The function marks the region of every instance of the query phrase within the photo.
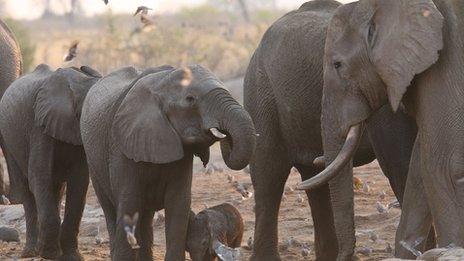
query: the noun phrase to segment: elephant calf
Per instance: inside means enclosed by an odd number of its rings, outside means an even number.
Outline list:
[[[209,159],[209,147],[215,142],[220,140],[223,157],[227,165],[233,169],[242,169],[248,164],[254,150],[255,132],[250,116],[231,96],[220,81],[209,71],[197,65],[178,70],[166,65],[141,72],[131,67],[121,69],[108,75],[91,88],[84,103],[81,122],[82,137],[87,156],[92,183],[105,214],[111,245],[112,260],[152,260],[152,248],[153,234],[152,221],[155,211],[165,209],[166,217],[166,260],[185,260],[185,249],[190,209],[193,155],[198,155],[205,165]]]
[[[194,261],[217,260],[218,256],[223,260],[227,259],[223,256],[234,256],[240,252],[231,248],[240,248],[244,229],[243,220],[238,210],[231,205],[226,203],[206,209],[197,214],[191,212],[188,230],[187,250],[190,254],[191,259]]]
[[[38,254],[44,258],[56,258],[60,256],[62,260],[82,260],[77,248],[77,238],[79,225],[84,207],[89,178],[85,156],[80,134],[79,121],[82,104],[90,87],[102,77],[95,71],[87,67],[58,69],[52,72],[47,65],[39,65],[34,71],[14,81],[6,91],[0,103],[0,131],[3,138],[3,145],[8,153],[6,155],[10,180],[10,194],[13,202],[21,202],[24,206],[26,221],[26,244],[22,257],[33,257]],[[66,182],[66,203],[64,219],[60,229],[60,204]]]

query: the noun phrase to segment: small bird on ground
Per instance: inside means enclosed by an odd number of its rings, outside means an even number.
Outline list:
[[[78,40],[74,40],[71,44],[71,45],[68,50],[67,54],[65,54],[64,58],[64,62],[69,62],[73,60],[73,59],[77,57],[77,51],[79,42]]]
[[[363,189],[363,185],[364,183],[360,178],[356,177],[353,177],[353,185],[355,189],[360,190],[362,187]]]
[[[369,238],[371,241],[375,243],[378,239],[378,235],[373,231],[372,230],[369,234]]]
[[[385,191],[381,191],[379,194],[379,198],[380,200],[384,200],[386,198],[386,194]]]
[[[227,178],[229,183],[233,183],[235,181],[235,177],[231,174],[227,174]]]
[[[303,245],[301,253],[303,257],[308,257],[310,255],[311,251],[311,250],[304,246]]]
[[[249,249],[247,250],[252,250],[253,248],[253,238],[251,237],[249,237],[247,241],[247,246]]]
[[[388,213],[388,207],[384,206],[381,202],[377,201],[376,203],[376,207],[377,211],[381,214]]]
[[[363,182],[362,189],[364,193],[369,193],[371,190],[369,184],[367,182]]]
[[[9,199],[4,195],[1,195],[1,203],[0,205],[10,205],[11,203]]]
[[[393,253],[394,252],[392,246],[391,247],[390,243],[387,242],[387,247],[386,245],[385,252],[388,253]]]
[[[301,204],[302,203],[304,202],[304,198],[299,194],[297,196],[297,202]]]
[[[249,185],[248,187],[246,184],[235,181],[233,184],[233,185],[238,193],[239,192],[242,196],[242,200],[246,200],[252,197],[253,195],[253,193],[249,191],[248,190]]]
[[[373,251],[372,248],[366,247],[362,247],[358,248],[356,252],[363,255],[368,256],[370,256],[371,255]]]

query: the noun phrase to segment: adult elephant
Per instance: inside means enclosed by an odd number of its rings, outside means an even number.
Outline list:
[[[53,72],[47,65],[39,65],[34,71],[14,81],[5,93],[0,103],[0,128],[4,146],[8,152],[6,158],[9,170],[11,197],[13,201],[23,203],[26,220],[26,244],[21,257],[34,257],[38,255],[44,258],[54,259],[59,257],[63,260],[83,260],[78,252],[77,239],[80,221],[84,207],[89,178],[79,127],[79,119],[83,101],[88,90],[101,76],[89,67],[59,69]],[[66,184],[66,201],[63,224],[60,219],[60,201]]]
[[[4,22],[0,20],[0,85],[0,98],[2,97],[4,92],[13,81],[18,78],[21,73],[22,69],[22,59],[19,45],[13,33]],[[7,194],[5,185],[3,177],[3,172],[4,171],[0,170],[0,196]],[[0,204],[2,204],[1,199]]]
[[[339,7],[330,24],[326,42],[323,109],[324,152],[327,163],[333,162],[317,179],[330,180],[335,212],[335,221],[339,242],[344,242],[338,257],[341,261],[352,257],[354,244],[353,219],[346,219],[346,213],[352,212],[352,203],[342,200],[353,193],[349,185],[351,181],[350,160],[355,148],[346,142],[354,144],[360,139],[364,123],[379,108],[388,102],[395,111],[402,101],[413,115],[418,127],[418,133],[414,146],[400,224],[396,237],[396,255],[400,257],[411,257],[410,253],[401,246],[400,241],[411,244],[426,236],[432,220],[435,226],[439,246],[443,247],[453,243],[459,246],[464,246],[464,95],[463,91],[464,75],[464,31],[464,3],[459,0],[364,0]],[[311,180],[302,184],[303,189],[313,188],[316,183]]]
[[[265,34],[251,61],[245,80],[245,106],[254,121],[258,135],[256,152],[251,164],[251,176],[255,191],[256,213],[255,233],[252,260],[279,260],[277,228],[278,214],[283,190],[291,168],[296,167],[299,171],[303,180],[312,178],[321,168],[313,164],[313,160],[322,154],[321,121],[321,106],[323,83],[323,62],[324,44],[328,25],[333,13],[340,3],[329,0],[319,0],[305,3],[297,10],[289,13],[277,21]],[[368,127],[369,131],[356,154],[356,166],[366,164],[375,158],[374,151],[383,170],[389,180],[396,196],[401,203],[405,186],[410,154],[416,131],[414,124],[402,111],[395,114],[386,106],[372,117]],[[343,201],[353,206],[353,193],[347,195],[343,198],[337,198],[331,203],[329,186],[325,185],[319,188],[308,190],[307,193],[315,229],[316,257],[320,260],[335,260],[338,251],[337,240],[333,222],[331,205],[336,205]],[[344,217],[348,220],[353,220],[354,212],[346,211]],[[347,190],[352,190],[352,180],[345,184]]]
[[[192,162],[194,155],[198,155],[206,166],[209,159],[209,146],[221,139],[222,155],[227,166],[233,169],[242,169],[248,164],[254,150],[255,132],[250,116],[231,96],[220,81],[209,71],[200,66],[178,69],[166,65],[140,72],[131,67],[121,69],[105,77],[91,89],[85,101],[81,122],[82,136],[87,155],[92,182],[101,205],[104,211],[111,244],[111,255],[113,260],[134,260],[137,254],[139,260],[152,260],[152,249],[153,235],[152,220],[155,211],[166,209],[166,260],[185,260],[185,251],[191,199]],[[139,216],[135,235],[140,248],[137,252],[132,249],[126,239],[127,220],[124,215]]]

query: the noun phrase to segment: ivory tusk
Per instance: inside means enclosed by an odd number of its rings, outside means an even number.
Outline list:
[[[225,139],[227,136],[228,135],[224,134],[221,132],[216,128],[210,128],[209,130],[213,136],[219,139]]]

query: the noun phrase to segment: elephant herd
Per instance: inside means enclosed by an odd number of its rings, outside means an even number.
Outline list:
[[[199,65],[178,68],[162,66],[139,70],[133,67],[121,68],[105,76],[87,66],[51,70],[47,65],[40,65],[32,72],[21,76],[21,53],[13,35],[4,23],[0,23],[0,143],[6,159],[10,183],[9,189],[0,181],[0,195],[6,195],[12,203],[23,204],[26,218],[26,244],[21,256],[69,260],[83,260],[78,250],[78,233],[90,178],[104,213],[110,240],[110,252],[113,260],[152,260],[153,227],[152,222],[155,212],[164,209],[166,214],[166,260],[184,260],[188,237],[197,238],[195,243],[213,241],[187,235],[193,230],[191,209],[192,166],[195,155],[207,166],[211,145],[220,141],[223,159],[229,168],[239,171],[249,164],[255,195],[255,222],[252,260],[280,260],[278,249],[278,214],[285,183],[292,167],[297,168],[303,181],[297,188],[306,191],[314,224],[316,260],[353,260],[356,241],[354,215],[353,168],[377,159],[402,207],[402,213],[395,241],[395,256],[403,258],[416,257],[405,245],[413,245],[419,251],[451,245],[464,246],[464,93],[464,3],[460,0],[363,0],[343,5],[333,0],[313,0],[277,20],[267,31],[250,61],[244,84],[244,108],[237,102],[213,73]],[[234,223],[239,231],[234,237],[234,246],[239,245],[243,231],[242,223]],[[243,222],[232,206],[225,206],[227,214]],[[64,193],[66,199],[63,221],[60,216],[60,203]],[[195,253],[193,260],[211,260]]]

